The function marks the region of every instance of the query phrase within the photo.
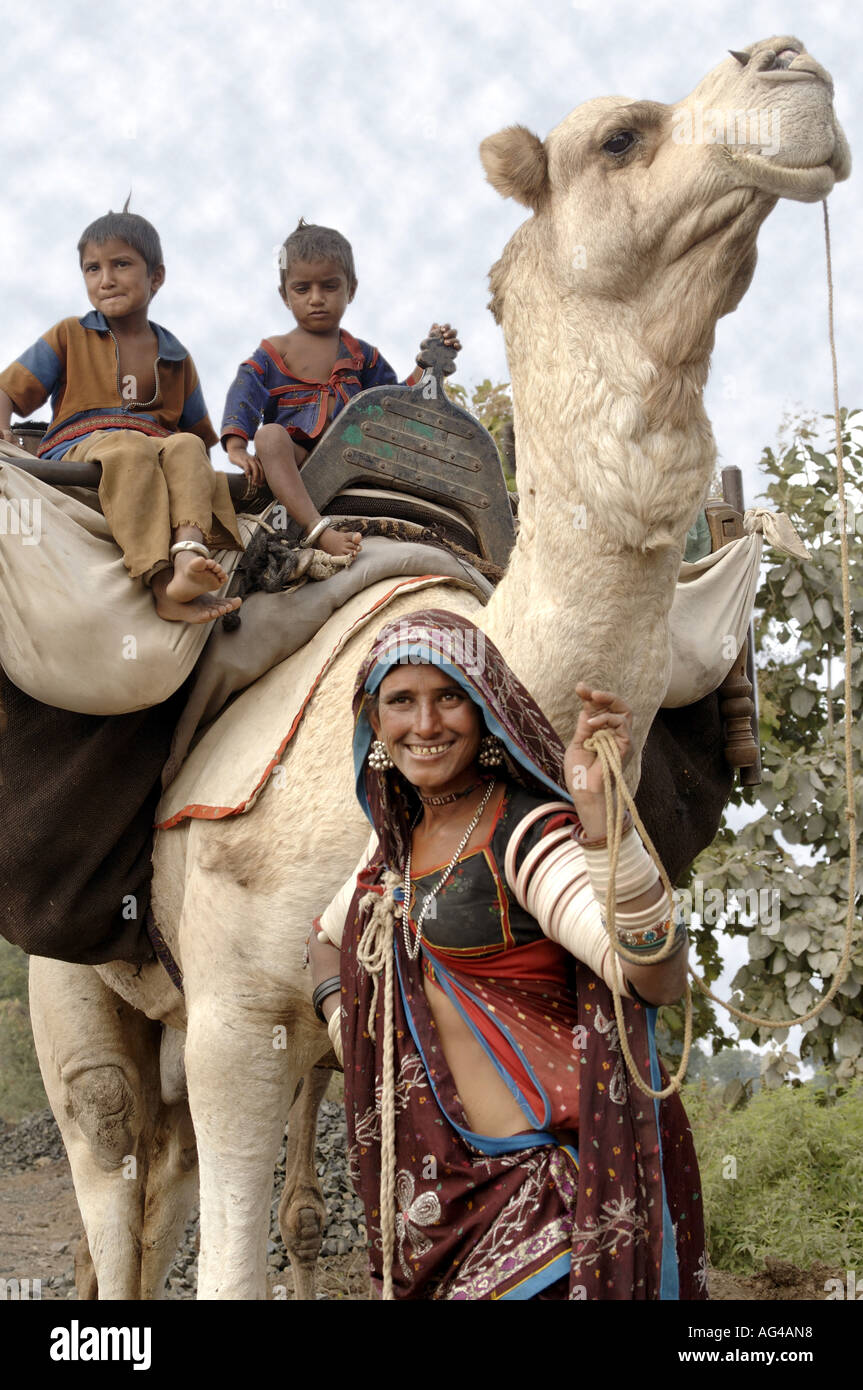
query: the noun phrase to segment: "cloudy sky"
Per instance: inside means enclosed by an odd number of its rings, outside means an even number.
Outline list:
[[[525,212],[486,184],[476,151],[483,136],[518,121],[544,135],[581,100],[610,93],[672,102],[689,92],[728,50],[779,33],[796,33],[836,78],[836,107],[854,149],[861,116],[852,92],[863,36],[862,14],[843,4],[738,0],[684,7],[676,0],[650,0],[622,11],[603,0],[469,0],[449,5],[312,3],[292,0],[141,0],[134,6],[79,0],[13,6],[5,1],[2,149],[7,191],[0,210],[3,246],[0,360],[6,364],[58,318],[87,311],[74,249],[83,226],[133,192],[133,208],[153,220],[162,235],[168,274],[152,315],[179,336],[194,354],[216,421],[237,365],[264,336],[291,326],[276,291],[275,249],[300,217],[341,228],[354,245],[360,285],[345,323],[406,373],[428,324],[437,317],[458,324],[464,344],[459,380],[508,379],[503,341],[487,309],[487,272]],[[737,313],[720,323],[707,402],[723,461],[742,464],[750,500],[758,489],[757,461],[788,406],[828,411],[831,397],[825,314],[824,252],[821,206],[781,202],[762,230],[754,284]],[[855,180],[838,186],[831,198],[843,403],[862,404],[855,330],[861,318],[860,195]]]

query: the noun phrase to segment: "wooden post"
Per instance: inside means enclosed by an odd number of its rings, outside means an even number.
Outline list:
[[[739,769],[741,786],[758,786],[762,781],[757,696],[757,684],[754,665],[754,625],[750,621],[748,637],[720,689],[721,712],[728,721],[726,728],[727,743],[725,753],[727,760]],[[722,469],[723,497],[739,516],[739,536],[743,535],[744,502],[741,470],[734,465]]]

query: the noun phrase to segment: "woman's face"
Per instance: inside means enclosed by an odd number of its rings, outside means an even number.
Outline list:
[[[476,775],[476,759],[483,730],[480,713],[474,702],[447,674],[434,665],[398,665],[389,672],[380,685],[378,711],[369,715],[377,737],[383,740],[394,764],[414,786],[429,792],[457,790],[468,783],[471,774]]]

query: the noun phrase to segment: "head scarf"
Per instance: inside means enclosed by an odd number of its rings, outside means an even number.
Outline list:
[[[412,787],[395,767],[384,774],[368,767],[367,756],[375,735],[368,716],[370,701],[386,675],[398,664],[434,664],[456,681],[480,708],[487,731],[499,738],[503,748],[505,774],[541,795],[570,800],[563,774],[564,746],[525,686],[516,677],[492,641],[468,619],[445,610],[427,609],[404,616],[382,628],[358,674],[353,700],[354,726],[353,750],[357,797],[378,836],[383,862],[394,870],[403,868],[412,825],[420,804]]]

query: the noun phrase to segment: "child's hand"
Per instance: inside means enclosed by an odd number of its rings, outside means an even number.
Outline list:
[[[458,331],[447,323],[441,325],[433,323],[430,328],[428,336],[441,338],[445,344],[456,352],[460,351],[462,346],[458,338]]]
[[[235,442],[229,443],[227,449],[228,457],[231,463],[240,467],[253,486],[261,486],[265,480],[263,467],[257,456],[249,453],[243,441],[235,436]]]
[[[265,482],[265,475],[262,463],[256,455],[252,455],[246,452],[243,458],[239,460],[240,465],[253,486],[262,486]]]
[[[0,427],[0,439],[10,443],[16,443],[16,437],[11,428],[4,427]]]

